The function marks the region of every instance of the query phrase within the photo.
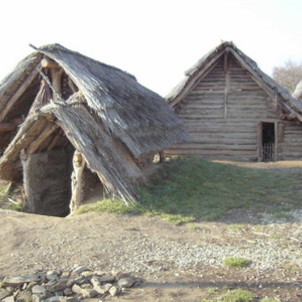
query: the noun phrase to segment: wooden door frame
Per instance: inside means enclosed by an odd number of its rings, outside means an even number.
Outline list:
[[[277,153],[278,147],[278,121],[274,120],[263,120],[257,123],[257,156],[258,162],[264,161],[263,160],[263,124],[265,123],[269,123],[274,124],[274,156],[273,161],[277,161],[278,159],[278,151]]]

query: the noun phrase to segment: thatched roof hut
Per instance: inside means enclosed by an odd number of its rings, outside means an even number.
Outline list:
[[[34,159],[37,154],[46,154],[51,159],[50,153],[65,150],[67,163],[62,170],[70,170],[71,162],[69,154],[75,151],[74,160],[74,173],[79,167],[82,172],[85,165],[98,176],[107,191],[117,194],[126,201],[136,200],[134,183],[144,178],[138,163],[141,158],[162,150],[175,143],[184,140],[186,135],[181,123],[170,108],[160,96],[139,84],[133,76],[114,67],[99,62],[57,44],[42,46],[18,64],[14,71],[7,76],[0,84],[0,148],[5,152],[0,160],[0,178],[13,181],[19,178],[23,174],[25,189],[30,179],[35,178],[35,185],[41,176],[32,175],[33,166],[37,170],[37,163],[41,158]],[[47,160],[42,160],[44,167],[40,167],[45,173],[45,167],[48,167]],[[81,173],[76,172],[77,183]],[[36,190],[30,185],[29,191]],[[46,185],[48,192],[50,186]],[[62,154],[58,157],[65,158]],[[55,165],[52,161],[51,166]]]
[[[254,61],[239,49],[231,42],[224,42],[203,57],[190,69],[186,72],[183,81],[171,91],[167,98],[168,102],[172,105],[179,118],[183,120],[185,127],[191,137],[185,142],[172,147],[166,152],[170,154],[185,155],[190,154],[199,155],[208,159],[221,159],[250,161],[293,160],[302,159],[302,142],[300,137],[302,132],[302,102],[291,96],[289,92],[262,71]]]

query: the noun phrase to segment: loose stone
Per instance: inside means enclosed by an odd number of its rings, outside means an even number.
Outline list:
[[[133,286],[135,282],[136,281],[132,278],[128,277],[129,278],[123,278],[118,281],[118,285],[123,288],[129,288]]]

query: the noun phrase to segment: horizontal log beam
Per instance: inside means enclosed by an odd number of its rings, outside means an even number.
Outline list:
[[[15,124],[11,123],[0,123],[0,132],[7,132],[15,130],[17,126]]]

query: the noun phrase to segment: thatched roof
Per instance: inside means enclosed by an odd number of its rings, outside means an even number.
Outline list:
[[[110,66],[87,57],[79,53],[69,50],[58,44],[54,44],[41,47],[33,54],[24,59],[9,76],[6,77],[0,85],[0,111],[5,107],[6,103],[1,96],[5,95],[5,99],[9,99],[18,89],[18,84],[22,83],[29,72],[37,67],[41,60],[43,54],[57,62],[77,86],[79,90],[83,93],[89,107],[93,109],[98,114],[107,130],[123,141],[136,157],[148,152],[161,150],[185,137],[184,132],[180,131],[181,123],[175,116],[159,95],[139,84],[133,76],[117,68]]]
[[[301,101],[302,101],[302,79],[297,85],[294,92],[293,93],[293,97]]]
[[[173,111],[159,95],[139,84],[135,77],[114,67],[101,63],[76,52],[69,50],[58,44],[54,44],[41,47],[18,64],[15,70],[6,77],[0,84],[0,123],[8,123],[16,117],[27,116],[14,138],[7,147],[0,161],[0,177],[7,179],[14,179],[20,170],[20,164],[19,155],[22,149],[32,152],[49,150],[68,137],[73,146],[84,155],[89,167],[98,174],[100,178],[104,178],[110,190],[116,191],[124,198],[132,198],[131,181],[138,178],[141,174],[137,167],[129,157],[137,158],[143,155],[163,150],[171,145],[184,140],[186,135],[180,120],[174,115]],[[45,57],[54,61],[72,83],[74,90],[69,87],[70,92],[65,99],[63,93],[58,99],[55,92],[52,92],[46,77],[51,75],[41,67],[41,62]],[[40,85],[44,73],[44,82]],[[52,101],[48,98],[52,94]]]
[[[268,94],[274,98],[277,96],[284,110],[289,114],[295,115],[301,122],[302,120],[302,103],[290,95],[288,91],[266,74],[258,67],[257,63],[250,58],[240,50],[231,42],[224,42],[203,57],[194,65],[190,69],[185,72],[185,78],[170,92],[166,98],[171,105],[174,106],[182,99],[186,96],[195,84],[212,69],[215,64],[226,52],[230,52],[244,69],[248,71],[252,77]]]

